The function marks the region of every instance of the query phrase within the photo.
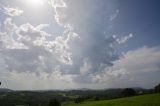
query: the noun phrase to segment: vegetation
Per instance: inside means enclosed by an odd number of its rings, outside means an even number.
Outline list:
[[[96,101],[92,101],[84,102],[79,104],[71,103],[65,104],[62,106],[160,106],[160,94],[148,94],[150,95],[145,95],[130,97],[123,98],[111,100],[106,100]]]
[[[130,88],[127,88],[122,91],[122,96],[126,97],[133,96],[137,93],[136,92],[134,89]]]
[[[61,103],[55,98],[54,98],[50,100],[49,105],[50,106],[61,106]]]
[[[83,97],[79,97],[74,100],[75,103],[79,103],[84,102],[84,98]]]
[[[94,99],[95,101],[99,101],[100,100],[99,97],[95,97]]]
[[[112,104],[116,104],[113,106],[143,106],[144,102],[150,105],[146,105],[148,106],[152,106],[152,104],[154,104],[153,106],[158,106],[159,102],[156,101],[160,101],[160,94],[146,95],[147,94],[151,94],[155,92],[159,92],[159,85],[158,85],[153,89],[131,88],[121,89],[117,89],[97,90],[91,90],[87,89],[83,90],[79,90],[61,91],[15,91],[7,89],[0,89],[0,106],[61,106],[62,103],[62,106],[104,106],[112,106]],[[133,98],[128,96],[133,96],[136,95],[143,95],[141,96],[133,97]],[[124,99],[122,97],[129,97]],[[122,99],[117,99],[117,98],[121,98]],[[129,105],[126,103],[130,103]],[[133,103],[137,103],[136,105]]]
[[[158,86],[155,86],[154,90],[156,91],[154,92],[160,93],[160,84],[156,85]]]

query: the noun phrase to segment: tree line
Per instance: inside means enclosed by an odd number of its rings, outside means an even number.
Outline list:
[[[95,91],[91,90],[86,91],[80,90],[65,91],[61,91],[57,92],[58,91],[52,92],[47,92],[43,93],[37,92],[15,92],[7,93],[3,92],[2,94],[0,91],[0,95],[6,95],[4,99],[1,99],[0,97],[0,105],[3,106],[12,106],[12,104],[18,104],[20,103],[29,104],[29,106],[61,106],[61,102],[62,103],[65,101],[74,101],[75,103],[79,103],[90,100],[95,101],[111,99],[123,97],[128,97],[132,96],[145,94],[145,91],[141,92],[134,90],[136,89],[130,88],[125,88],[123,89],[119,89],[115,90],[113,89],[104,91],[102,90],[98,91],[100,90]],[[160,84],[159,84],[155,86],[153,90],[149,91],[149,93],[160,93]],[[63,95],[63,94],[68,95],[76,97],[71,99],[70,99]],[[23,97],[21,97],[17,94],[19,94]],[[23,94],[25,94],[24,98],[23,95]],[[0,84],[1,86],[1,81]],[[60,95],[61,93],[62,95]]]
[[[121,91],[121,96],[124,97],[129,97],[137,95],[136,89],[135,91],[133,88],[126,88]],[[61,106],[61,103],[55,98],[53,99],[51,99],[50,104],[49,106]],[[86,98],[82,97],[77,97],[74,101],[75,103],[79,103],[84,102]],[[160,84],[158,84],[158,85],[154,87],[154,92],[156,93],[160,93]],[[94,100],[97,101],[101,99],[99,97],[95,97]]]

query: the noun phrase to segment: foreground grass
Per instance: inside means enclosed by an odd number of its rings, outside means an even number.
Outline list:
[[[95,101],[86,102],[78,104],[73,103],[63,104],[63,106],[160,106],[160,94],[151,94],[147,95],[144,95],[132,97],[124,98],[117,99],[111,100]]]

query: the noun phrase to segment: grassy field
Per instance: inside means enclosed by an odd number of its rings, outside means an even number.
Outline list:
[[[85,102],[77,104],[73,103],[63,104],[63,106],[160,106],[160,94],[151,94],[149,95],[144,95],[132,97],[117,99],[111,100],[95,101]]]

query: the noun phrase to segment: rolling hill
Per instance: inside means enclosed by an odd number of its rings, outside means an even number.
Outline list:
[[[73,103],[66,103],[62,105],[65,106],[160,106],[160,94],[147,94],[149,95],[144,95],[131,97],[116,99],[111,100],[95,101],[90,101],[77,104]]]

